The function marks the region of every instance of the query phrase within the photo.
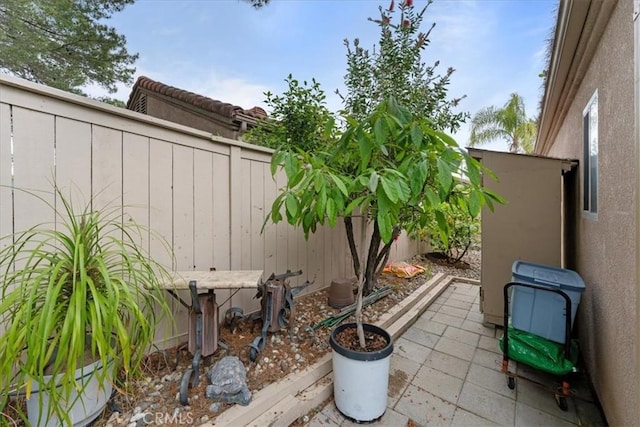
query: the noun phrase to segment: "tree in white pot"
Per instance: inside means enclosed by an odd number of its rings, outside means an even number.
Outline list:
[[[144,251],[140,244],[144,236],[149,237],[149,231],[124,216],[121,205],[93,211],[90,204],[79,211],[56,187],[54,193],[59,208],[34,193],[55,215],[56,223],[41,224],[3,238],[3,248],[0,252],[0,324],[3,331],[0,337],[0,412],[6,412],[11,405],[23,420],[33,425],[84,425],[99,414],[110,395],[114,371],[122,369],[126,377],[138,375],[141,360],[152,344],[158,320],[170,311],[159,283],[167,272]],[[27,397],[29,417],[19,405],[12,404],[11,396]],[[93,395],[84,396],[91,388]],[[93,403],[99,408],[87,408]]]
[[[326,222],[332,228],[342,216],[358,282],[356,325],[341,325],[332,332],[331,345],[347,358],[354,356],[370,363],[374,357],[386,358],[392,351],[391,339],[386,332],[362,324],[362,297],[371,292],[388,259],[393,241],[405,230],[409,232],[423,227],[434,214],[444,240],[450,232],[440,206],[448,201],[455,186],[465,186],[468,197],[456,200],[473,217],[478,215],[483,204],[502,200],[481,185],[481,172],[491,174],[465,152],[444,131],[456,130],[467,115],[453,111],[461,99],[447,100],[447,86],[453,70],[449,69],[441,75],[437,75],[437,63],[428,67],[420,60],[422,52],[429,42],[427,33],[420,33],[419,29],[426,7],[416,13],[412,1],[406,0],[399,5],[400,19],[398,24],[392,23],[394,1],[387,10],[380,8],[381,18],[374,21],[382,28],[379,46],[372,55],[360,47],[356,39],[352,47],[348,42],[345,106],[342,127],[336,127],[333,116],[325,113],[324,98],[315,81],[308,94],[299,86],[279,97],[269,97],[273,108],[271,127],[282,130],[270,134],[310,138],[314,141],[291,139],[269,144],[278,148],[272,158],[271,172],[274,176],[280,167],[285,171],[287,182],[273,203],[269,219],[275,223],[283,220],[283,211],[289,224],[302,227],[306,237]],[[360,372],[357,379],[343,380],[334,376],[334,392],[338,409],[359,421],[370,421],[380,416],[386,407],[387,375],[384,369],[375,369],[381,377],[379,399],[370,397],[369,374]],[[345,400],[353,407],[369,406],[363,400],[380,400],[369,413],[352,413],[337,400],[343,387],[351,389]],[[362,242],[357,246],[352,218],[357,215],[362,219]],[[338,334],[354,334],[354,328],[358,338],[351,344]],[[366,349],[371,342],[380,342],[380,348]],[[303,123],[307,132],[296,132]],[[375,337],[387,334],[382,341]],[[334,374],[336,370],[336,358],[334,353]],[[308,114],[318,110],[323,114]],[[344,372],[356,372],[351,367]]]

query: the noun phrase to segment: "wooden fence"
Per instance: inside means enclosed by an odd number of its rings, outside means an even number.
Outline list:
[[[90,201],[97,208],[108,204],[123,205],[127,215],[163,236],[174,249],[176,269],[181,270],[231,270],[262,269],[266,278],[270,273],[301,269],[304,273],[300,280],[315,280],[315,284],[304,292],[312,292],[329,285],[333,278],[352,275],[352,266],[342,222],[333,229],[323,228],[305,240],[301,230],[292,228],[287,223],[270,224],[261,232],[264,220],[283,180],[283,176],[272,179],[269,169],[272,150],[208,134],[201,131],[108,105],[8,76],[0,75],[0,217],[0,237],[38,223],[55,221],[53,215],[38,199],[11,188],[47,191],[44,197],[53,202],[52,187],[53,181],[78,203]],[[229,299],[220,309],[221,314],[230,306],[240,306],[247,312],[260,308],[253,291],[243,291],[232,297],[228,291],[217,292],[218,301]],[[403,235],[393,246],[391,260],[407,259],[418,252],[418,243]],[[171,333],[169,344],[185,336],[185,308],[173,302],[178,330]],[[150,235],[144,243],[153,257],[167,266],[171,266],[171,259]],[[354,220],[354,229],[361,229]]]

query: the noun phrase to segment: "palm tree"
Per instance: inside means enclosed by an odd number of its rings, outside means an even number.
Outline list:
[[[472,119],[470,142],[471,147],[493,141],[500,138],[506,140],[509,144],[509,148],[510,152],[516,153],[520,152],[529,153],[533,152],[535,140],[537,133],[537,120],[527,118],[523,99],[518,93],[512,93],[508,102],[501,108],[497,108],[493,106],[478,111]]]

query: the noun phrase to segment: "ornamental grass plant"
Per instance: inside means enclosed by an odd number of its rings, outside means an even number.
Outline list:
[[[17,396],[40,400],[40,420],[55,416],[66,425],[70,424],[67,408],[74,403],[72,396],[83,391],[85,382],[76,380],[76,370],[96,361],[105,369],[93,371],[101,387],[114,380],[113,372],[122,372],[125,379],[139,374],[140,362],[152,344],[158,321],[170,311],[160,285],[167,272],[164,267],[153,260],[140,244],[153,233],[129,218],[121,205],[98,210],[92,209],[91,202],[78,211],[56,186],[54,192],[55,204],[32,192],[27,192],[44,203],[55,215],[55,223],[40,224],[0,239],[0,362],[0,420],[0,424],[14,423],[6,417],[10,407],[27,424],[26,412],[12,400]],[[49,393],[49,409],[43,407],[43,390]],[[154,242],[166,242],[155,235]]]

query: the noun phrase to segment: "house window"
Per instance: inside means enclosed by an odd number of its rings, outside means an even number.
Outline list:
[[[598,207],[598,94],[596,90],[583,112],[583,211],[592,216],[597,217]]]

